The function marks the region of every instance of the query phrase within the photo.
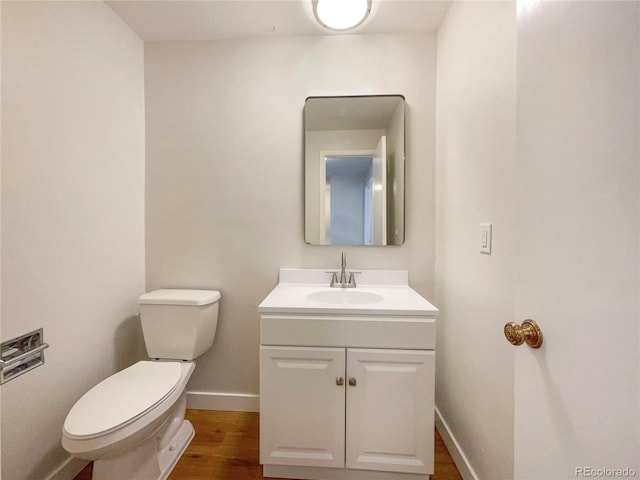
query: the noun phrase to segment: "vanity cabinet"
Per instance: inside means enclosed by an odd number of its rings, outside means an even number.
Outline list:
[[[435,357],[434,351],[339,348],[323,348],[262,346],[260,355],[261,369],[261,463],[265,464],[313,466],[412,473],[432,473],[434,444],[433,433],[433,392]]]
[[[287,275],[300,277],[301,272],[281,270],[281,282],[260,305],[260,462],[264,467],[264,477],[321,480],[427,480],[433,471],[434,455],[435,324],[436,308],[408,287],[405,274],[402,282],[370,288],[360,286],[352,291],[337,291],[309,282],[283,282]],[[341,303],[313,304],[316,298],[345,300]],[[383,274],[376,273],[373,279],[379,281]],[[359,304],[364,298],[369,304]]]

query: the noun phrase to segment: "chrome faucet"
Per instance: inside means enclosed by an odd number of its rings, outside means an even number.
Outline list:
[[[346,274],[346,253],[342,251],[341,262],[340,282],[343,286],[347,281]]]
[[[332,273],[332,279],[331,277],[330,287],[335,288],[356,288],[355,275],[353,275],[362,272],[346,272],[346,256],[345,252],[342,252],[341,263],[340,277],[338,281],[338,271],[330,271],[326,273]]]

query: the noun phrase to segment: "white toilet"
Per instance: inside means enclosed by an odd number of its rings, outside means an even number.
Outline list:
[[[94,461],[93,480],[165,480],[194,436],[194,430],[190,422],[184,419],[186,407],[186,385],[195,367],[194,359],[202,354],[212,346],[216,330],[220,295],[219,291],[165,289],[147,293],[139,297],[141,322],[147,353],[152,360],[139,362],[111,376],[95,386],[79,399],[69,412],[63,426],[62,445],[72,456]]]

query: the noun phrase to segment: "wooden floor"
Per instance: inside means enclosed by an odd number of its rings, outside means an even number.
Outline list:
[[[187,410],[186,418],[190,420],[196,431],[195,437],[167,480],[248,480],[263,479],[262,467],[259,463],[259,414],[243,412],[227,412],[203,410]],[[435,431],[435,474],[431,476],[431,480],[462,480],[460,475],[437,431]],[[91,464],[77,476],[74,480],[91,480]]]

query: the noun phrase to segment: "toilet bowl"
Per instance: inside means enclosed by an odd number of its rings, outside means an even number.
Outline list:
[[[210,291],[176,290],[161,290],[140,296],[141,317],[147,351],[154,360],[141,361],[115,374],[99,383],[82,396],[71,409],[64,423],[62,435],[62,445],[74,457],[94,461],[93,480],[121,479],[134,480],[165,480],[194,436],[194,430],[190,422],[184,419],[186,407],[186,385],[195,367],[193,359],[211,347],[217,324],[219,292]]]

